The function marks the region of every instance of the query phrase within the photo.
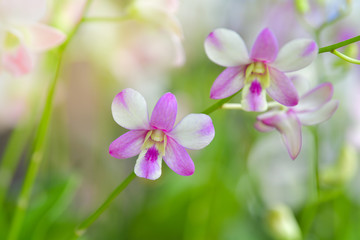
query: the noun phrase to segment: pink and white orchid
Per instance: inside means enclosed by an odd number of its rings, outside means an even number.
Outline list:
[[[308,92],[301,97],[297,106],[284,109],[275,109],[258,116],[255,124],[255,128],[260,131],[265,132],[275,129],[281,133],[282,139],[287,148],[289,154],[292,159],[295,159],[298,155],[301,149],[302,141],[301,125],[314,125],[328,120],[335,112],[338,106],[338,100],[331,100],[333,93],[333,87],[331,83],[323,83]]]
[[[46,9],[46,0],[0,0],[0,48],[2,52],[1,58],[2,68],[17,76],[23,75],[31,71],[34,65],[32,53],[37,52],[44,51],[54,47],[62,43],[65,39],[65,35],[58,30],[38,22],[44,16]]]
[[[208,57],[215,63],[222,66],[227,67],[218,77],[215,81],[211,89],[210,97],[214,99],[221,99],[230,96],[243,88],[242,101],[243,109],[247,111],[267,111],[266,91],[271,98],[286,106],[295,106],[298,102],[298,94],[292,82],[284,73],[298,70],[307,66],[314,60],[317,55],[318,49],[317,45],[313,40],[307,39],[298,39],[291,41],[278,50],[278,43],[276,38],[272,32],[267,28],[261,31],[254,43],[249,57],[244,41],[235,31],[220,28],[215,30],[209,34],[205,41],[205,50]]]
[[[130,130],[112,142],[109,148],[109,152],[111,156],[121,159],[133,157],[139,154],[135,167],[135,172],[137,176],[153,180],[159,178],[161,174],[162,158],[174,172],[180,175],[188,176],[194,174],[194,163],[185,149],[201,149],[208,145],[214,137],[215,133],[211,118],[204,114],[189,114],[174,127],[177,113],[177,102],[175,96],[171,93],[164,94],[158,101],[152,113],[150,120],[149,119],[146,101],[140,93],[132,89],[128,88],[117,94],[112,103],[112,111],[114,120],[121,126]]]

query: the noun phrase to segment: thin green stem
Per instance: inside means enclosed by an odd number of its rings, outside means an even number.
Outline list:
[[[238,91],[238,92],[226,98],[220,100],[209,107],[203,111],[201,112],[205,114],[210,114],[223,106],[223,104],[224,104],[230,101],[233,97],[237,95],[240,91]]]
[[[28,168],[20,194],[16,206],[14,215],[12,220],[8,237],[8,240],[14,240],[18,239],[20,231],[25,215],[28,205],[32,189],[40,166],[43,158],[44,149],[47,132],[49,126],[55,92],[59,77],[60,72],[60,68],[65,50],[71,40],[80,27],[81,22],[80,20],[69,35],[67,41],[59,48],[58,57],[58,62],[55,70],[55,74],[53,79],[50,84],[44,108],[37,131],[35,137],[34,143],[34,147],[31,155],[30,162]],[[86,12],[89,7],[91,0],[89,0],[85,8],[84,13]]]
[[[331,52],[337,49],[353,43],[360,41],[360,35],[355,37],[354,37],[338,43],[324,47],[320,48],[318,53]]]
[[[116,197],[129,185],[136,176],[134,172],[132,172],[121,184],[116,187],[114,191],[113,191],[99,208],[79,225],[74,232],[74,237],[73,235],[72,239],[77,239],[85,233],[88,228],[94,221],[98,219],[98,218],[109,206]]]
[[[47,130],[49,125],[52,107],[53,100],[58,78],[61,59],[61,54],[59,57],[59,61],[56,68],[55,76],[52,81],[50,86],[42,116],[36,135],[34,142],[34,148],[31,156],[29,165],[22,189],[19,197],[17,203],[8,238],[10,240],[14,240],[18,238],[19,233],[25,214],[28,204],[32,188],[40,165],[42,160],[44,147],[46,136]]]
[[[342,53],[336,50],[334,50],[330,52],[342,59],[350,63],[356,64],[360,65],[360,60],[355,59],[345,55],[345,54]]]
[[[314,176],[315,186],[316,198],[319,198],[320,194],[320,188],[319,169],[319,135],[317,127],[313,127],[315,128],[312,130],[314,141],[314,163],[313,161]]]
[[[10,185],[13,175],[17,166],[26,144],[30,136],[32,128],[28,124],[24,123],[18,125],[12,132],[7,144],[1,161],[0,176],[0,206],[3,206],[4,201],[5,197]]]

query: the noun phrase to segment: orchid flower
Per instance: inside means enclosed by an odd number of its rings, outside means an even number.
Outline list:
[[[149,119],[146,101],[140,93],[132,89],[128,88],[117,94],[112,103],[112,112],[114,120],[121,126],[130,130],[112,142],[109,148],[109,152],[111,156],[121,159],[133,157],[139,154],[135,167],[135,174],[140,177],[154,180],[160,177],[161,173],[162,158],[170,168],[179,175],[188,176],[194,174],[194,163],[185,149],[201,149],[208,145],[214,137],[215,133],[211,118],[204,114],[189,114],[174,127],[177,111],[177,102],[175,96],[171,93],[164,94],[158,101],[152,113],[150,120]]]
[[[184,50],[182,45],[183,33],[182,27],[178,19],[175,15],[179,7],[179,0],[136,0],[133,4],[131,9],[142,19],[149,23],[151,23],[167,32],[172,42],[174,49],[175,55],[174,59],[172,63],[176,66],[180,66],[184,64],[185,60],[185,55]]]
[[[267,110],[266,92],[271,98],[285,106],[295,106],[298,102],[298,94],[292,82],[285,74],[285,72],[292,72],[303,68],[307,66],[314,60],[317,55],[318,49],[317,45],[313,40],[307,39],[298,39],[291,41],[285,45],[278,52],[278,43],[276,38],[272,32],[266,27],[258,36],[252,48],[249,56],[244,42],[240,36],[234,31],[226,29],[217,29],[209,34],[205,41],[205,50],[208,57],[215,63],[222,66],[227,67],[218,77],[215,81],[211,89],[210,97],[214,99],[221,99],[230,96],[243,88],[242,99],[242,105],[244,110],[249,111],[263,111]]]
[[[46,9],[46,0],[0,0],[0,13],[1,17],[0,22],[0,48],[2,52],[2,67],[16,76],[24,75],[30,72],[34,66],[32,53],[44,51],[54,47],[62,43],[66,36],[58,30],[38,22],[44,16]]]
[[[331,100],[333,93],[333,87],[331,83],[323,83],[308,92],[301,97],[297,106],[283,109],[283,110],[275,109],[258,116],[255,125],[256,129],[262,132],[266,132],[275,129],[281,133],[282,139],[286,147],[291,158],[295,159],[298,155],[301,149],[302,141],[301,125],[314,125],[328,120],[335,112],[338,106],[338,100]]]

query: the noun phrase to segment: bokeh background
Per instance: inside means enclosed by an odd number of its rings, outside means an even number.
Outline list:
[[[360,1],[330,0],[293,1],[289,0],[181,0],[171,14],[180,23],[184,38],[174,37],[174,27],[169,27],[167,20],[142,8],[146,20],[138,20],[127,17],[135,1],[94,0],[86,17],[126,17],[117,21],[84,21],[69,45],[61,70],[44,157],[21,232],[21,239],[32,240],[50,239],[59,240],[66,239],[77,225],[100,205],[115,187],[133,171],[136,158],[122,160],[113,158],[108,153],[109,144],[126,131],[115,123],[110,112],[113,97],[124,88],[132,87],[143,94],[151,110],[162,93],[170,91],[176,95],[179,107],[178,120],[192,112],[199,113],[217,101],[209,99],[211,85],[223,68],[211,62],[206,56],[203,45],[205,37],[215,28],[224,27],[238,32],[250,48],[257,34],[265,27],[269,27],[278,38],[280,46],[294,38],[304,37],[316,39],[319,46],[326,46],[360,34]],[[217,239],[231,240],[244,239],[321,239],[360,240],[360,175],[358,167],[360,143],[360,68],[340,60],[329,53],[320,54],[315,63],[292,76],[301,80],[304,90],[326,80],[334,83],[335,97],[341,104],[333,118],[317,127],[303,128],[303,147],[298,159],[291,160],[277,132],[259,133],[253,127],[257,114],[233,110],[219,110],[211,114],[216,132],[214,141],[204,150],[189,152],[197,167],[193,176],[185,177],[175,174],[164,163],[162,177],[155,181],[136,178],[89,229],[82,239],[94,240],[137,239],[172,239],[194,240]],[[36,124],[40,116],[49,82],[52,76],[56,54],[52,51],[38,56],[37,70],[23,77],[0,76],[0,154],[4,151],[14,127],[28,124],[28,134],[24,135],[24,150],[19,146],[21,157],[1,211],[4,216],[0,228],[0,239],[5,239],[14,207],[26,172]],[[44,22],[68,32],[81,15],[83,0],[57,1],[48,1],[48,14]],[[314,178],[315,144],[319,148],[321,191],[317,195]],[[342,51],[347,51],[355,57],[359,57],[359,44],[354,44]],[[240,96],[236,96],[231,102],[240,102]]]

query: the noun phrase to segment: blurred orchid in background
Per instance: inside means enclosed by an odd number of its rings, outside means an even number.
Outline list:
[[[327,120],[334,114],[338,106],[338,100],[331,100],[333,93],[333,87],[331,83],[323,83],[305,94],[299,99],[299,104],[293,107],[282,109],[283,107],[279,109],[274,109],[258,116],[255,124],[255,128],[260,131],[265,132],[275,129],[281,133],[283,141],[291,158],[295,159],[300,152],[302,143],[301,125],[313,125],[318,124]]]
[[[309,39],[297,39],[287,43],[279,52],[277,39],[269,29],[265,28],[258,36],[253,46],[249,57],[245,44],[241,37],[233,31],[226,29],[217,29],[210,33],[205,42],[205,50],[208,56],[211,60],[219,65],[227,67],[218,77],[215,81],[211,89],[210,97],[214,99],[219,99],[228,97],[244,88],[242,95],[242,105],[244,110],[261,112],[267,110],[266,92],[276,101],[286,106],[295,106],[298,102],[298,94],[292,82],[284,73],[298,70],[307,66],[314,60],[317,55],[318,48],[315,42]]]
[[[211,118],[204,114],[192,114],[188,115],[174,127],[177,113],[177,102],[175,96],[171,93],[167,93],[162,96],[157,103],[152,113],[150,121],[149,120],[146,101],[141,94],[132,89],[125,89],[116,96],[112,105],[112,111],[114,120],[121,126],[131,131],[121,136],[112,143],[109,148],[109,152],[113,157],[122,159],[132,157],[139,154],[135,167],[135,172],[137,176],[154,180],[160,177],[161,173],[162,158],[173,171],[180,175],[188,176],[194,173],[194,165],[185,148],[192,149],[201,149],[208,145],[214,137],[215,133]]]
[[[59,45],[65,40],[65,36],[61,31],[38,22],[44,17],[46,10],[46,0],[2,0],[0,3],[0,12],[1,16],[0,23],[0,48],[2,52],[2,68],[16,76],[20,76],[28,73],[34,68],[34,53],[47,50]]]

